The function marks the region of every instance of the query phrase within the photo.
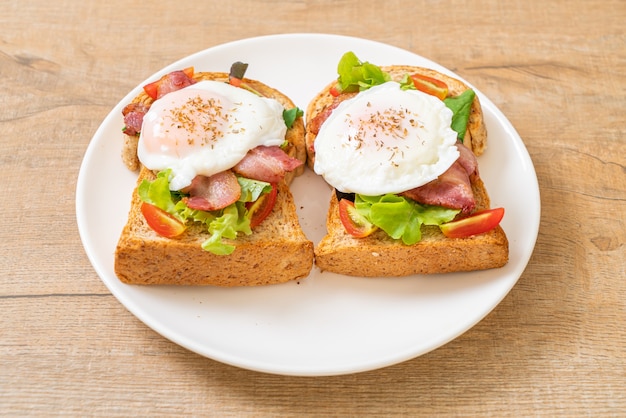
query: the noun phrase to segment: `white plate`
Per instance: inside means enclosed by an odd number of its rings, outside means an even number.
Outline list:
[[[489,134],[489,148],[479,159],[481,173],[495,206],[505,206],[506,214],[502,225],[510,240],[510,262],[504,268],[478,272],[402,278],[363,279],[313,271],[309,277],[298,282],[255,288],[174,287],[165,286],[145,287],[123,285],[114,274],[114,249],[126,219],[136,175],[125,168],[120,159],[122,118],[121,109],[141,91],[142,82],[115,107],[99,127],[87,149],[78,179],[76,208],[79,231],[87,254],[96,271],[113,295],[132,313],[152,329],[174,342],[206,357],[243,368],[277,374],[314,376],[343,374],[370,370],[398,363],[426,353],[459,336],[487,315],[513,287],[525,268],[533,250],[538,231],[540,212],[539,190],[533,164],[521,139],[504,115],[479,90]],[[315,94],[336,76],[336,65],[343,52],[351,50],[361,59],[380,65],[405,64],[426,66],[454,75],[443,67],[411,52],[368,40],[324,34],[288,34],[247,39],[214,47],[182,59],[151,76],[150,81],[172,70],[194,65],[197,71],[227,71],[235,60],[249,63],[247,76],[264,81],[289,95],[303,109]],[[325,232],[328,187],[308,170],[292,186],[303,229],[311,240],[317,243]]]

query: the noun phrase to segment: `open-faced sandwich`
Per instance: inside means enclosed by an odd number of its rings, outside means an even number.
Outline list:
[[[477,156],[482,154],[486,145],[487,133],[478,96],[464,82],[431,69],[403,65],[384,67],[361,61],[353,52],[347,52],[338,63],[338,78],[330,83],[309,103],[306,114],[306,138],[309,166],[333,188],[327,220],[327,234],[315,248],[315,263],[323,270],[354,276],[395,276],[477,270],[501,267],[508,262],[508,240],[499,224],[504,213],[504,208],[491,209],[489,197],[479,174]]]
[[[124,138],[123,159],[130,170],[140,170],[137,185],[133,193],[129,215],[115,251],[115,272],[122,282],[133,284],[249,286],[284,282],[308,276],[313,264],[313,245],[302,232],[289,186],[294,177],[302,173],[306,159],[302,113],[285,94],[259,81],[243,78],[248,65],[237,62],[231,68],[230,73],[196,72],[191,68],[172,72],[146,85],[141,93],[124,108]]]

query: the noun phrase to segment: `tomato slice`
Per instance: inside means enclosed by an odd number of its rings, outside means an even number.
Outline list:
[[[254,202],[249,202],[246,206],[250,214],[251,214],[250,227],[254,228],[262,223],[272,211],[277,199],[277,193],[278,189],[276,184],[271,184],[272,190],[268,193],[262,195]]]
[[[333,85],[330,89],[329,91],[332,96],[334,97],[338,97],[341,93],[342,92],[338,89],[337,85]]]
[[[504,208],[495,208],[493,209],[479,211],[468,217],[440,225],[440,229],[445,236],[449,238],[463,238],[484,233],[490,231],[498,225],[504,216]]]
[[[169,74],[166,74],[159,79],[153,82],[146,84],[143,88],[147,95],[154,100],[156,100],[158,96],[159,87],[163,81],[169,77]],[[188,67],[182,70],[189,78],[192,78],[194,74],[194,67]]]
[[[242,83],[242,79],[234,77],[230,76],[232,77],[229,77],[229,84],[236,87],[240,87]]]
[[[443,82],[437,79],[427,76],[419,74],[412,74],[411,77],[417,90],[419,90],[423,92],[434,96],[442,100],[446,98],[448,93],[448,86]]]
[[[362,238],[368,236],[378,228],[357,212],[353,201],[346,199],[341,199],[339,202],[339,217],[344,227],[349,234],[357,238]]]
[[[194,72],[195,74],[194,66],[185,68],[182,70],[189,78],[193,78]]]
[[[143,87],[143,88],[147,95],[153,99],[154,100],[156,100],[158,93],[158,87],[161,81],[161,79],[156,81],[155,81],[148,84]]]
[[[165,237],[170,238],[176,237],[185,231],[185,227],[183,223],[167,212],[154,205],[144,202],[141,204],[141,211],[149,226],[158,234]]]

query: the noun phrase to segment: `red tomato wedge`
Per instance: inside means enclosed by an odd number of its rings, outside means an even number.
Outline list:
[[[353,201],[346,199],[341,199],[339,202],[339,217],[344,227],[349,234],[357,238],[362,238],[368,236],[378,228],[357,212]]]
[[[194,67],[188,67],[181,70],[190,78],[192,78],[195,72]]]
[[[242,83],[242,79],[241,79],[234,77],[230,76],[232,77],[229,77],[229,84],[236,87],[240,87]]]
[[[143,88],[147,95],[153,99],[154,100],[156,100],[158,93],[158,84],[159,86],[161,80],[156,81],[145,85]]]
[[[277,199],[277,186],[272,183],[272,190],[268,193],[262,195],[254,202],[249,202],[246,206],[250,214],[251,214],[250,227],[254,228],[263,222],[272,211]]]
[[[419,74],[412,74],[411,77],[417,90],[419,90],[423,92],[434,96],[442,100],[446,98],[448,93],[448,86],[443,82],[437,79],[423,75]]]
[[[163,81],[167,79],[171,75],[168,73],[160,78],[159,80],[150,83],[144,86],[143,88],[147,95],[154,100],[157,100],[159,87]],[[192,78],[194,74],[194,67],[189,67],[182,70],[182,72],[186,74],[189,78]]]
[[[493,209],[479,211],[468,217],[440,225],[440,229],[445,236],[449,238],[463,238],[484,233],[490,231],[498,225],[504,216],[504,208],[495,208]]]
[[[154,205],[144,202],[141,206],[141,211],[149,226],[158,234],[168,238],[172,238],[182,234],[185,230],[184,224],[167,212]]]
[[[329,91],[332,96],[334,97],[338,97],[341,93],[342,92],[338,89],[337,85],[333,85],[330,89]]]

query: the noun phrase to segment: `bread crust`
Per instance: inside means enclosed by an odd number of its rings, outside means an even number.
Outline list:
[[[365,238],[356,238],[347,233],[340,220],[337,197],[333,189],[327,219],[327,235],[315,246],[315,263],[322,270],[351,276],[372,277],[391,277],[479,270],[502,267],[508,262],[509,253],[507,236],[500,226],[484,234],[466,238],[451,239],[444,236],[437,226],[422,226],[422,240],[414,245],[406,245],[389,237],[384,231],[380,230]],[[479,99],[477,95],[472,106],[464,143],[477,156],[484,152],[487,142],[487,132]],[[449,89],[449,96],[457,96],[469,88],[465,83],[434,70],[420,67],[396,65],[381,68],[390,74],[393,80],[400,81],[405,75],[418,73],[439,79],[447,84]],[[307,107],[305,120],[310,121],[334,101],[334,97],[330,94],[330,89],[336,84],[336,80],[330,83],[314,97]],[[471,179],[477,210],[490,208],[489,197],[483,182],[479,177],[474,175]],[[305,139],[308,156],[307,163],[312,170],[314,165],[314,147],[315,135],[307,126]]]
[[[289,184],[304,171],[304,165],[285,176],[284,181],[278,184],[277,201],[270,215],[249,235],[239,234],[235,241],[223,240],[236,246],[231,255],[218,255],[202,250],[201,244],[211,236],[203,225],[192,225],[179,237],[172,239],[161,237],[148,226],[140,210],[142,202],[135,187],[132,196],[128,220],[122,231],[115,251],[114,264],[115,273],[123,283],[139,285],[209,285],[225,287],[242,286],[255,286],[282,283],[308,276],[313,265],[313,244],[302,232]],[[286,139],[290,144],[285,151],[291,156],[306,162],[303,118],[297,118],[291,128],[287,130]],[[155,174],[140,164],[136,157],[137,137],[126,136],[122,157],[130,170],[139,170],[137,186],[145,179],[151,180],[155,178]],[[287,110],[296,106],[284,93],[256,80],[244,79],[243,81],[263,95],[278,100]],[[193,75],[196,80],[228,81],[228,74],[200,72]],[[142,91],[132,102],[152,103],[152,99]]]

